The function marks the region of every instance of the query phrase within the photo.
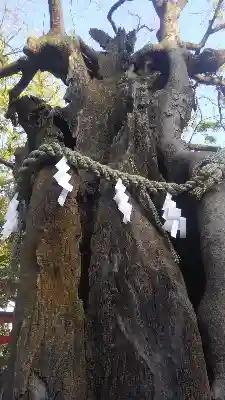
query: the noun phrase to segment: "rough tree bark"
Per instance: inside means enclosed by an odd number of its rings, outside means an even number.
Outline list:
[[[199,205],[188,195],[181,195],[177,200],[187,218],[187,240],[176,239],[173,243],[181,258],[179,267],[175,262],[168,242],[154,223],[154,219],[141,192],[138,197],[130,188],[130,200],[133,206],[131,222],[125,226],[113,200],[114,184],[98,179],[90,172],[72,171],[73,190],[62,209],[56,201],[61,190],[53,180],[55,169],[52,164],[45,166],[27,182],[26,202],[27,212],[20,256],[20,282],[16,304],[11,353],[3,389],[3,399],[63,400],[102,399],[180,399],[185,400],[225,399],[224,371],[225,357],[224,307],[225,303],[222,287],[224,279],[223,260],[224,223],[223,185],[206,195]],[[205,44],[205,39],[198,45],[181,42],[179,35],[178,18],[187,1],[152,1],[160,20],[159,45],[148,45],[134,54],[136,31],[127,32],[123,29],[117,29],[111,15],[125,0],[118,1],[112,8],[108,16],[115,34],[113,38],[99,29],[91,29],[90,34],[105,51],[97,54],[79,38],[72,39],[65,35],[60,0],[49,2],[51,32],[39,39],[29,38],[24,51],[26,57],[1,70],[0,77],[12,75],[20,70],[23,75],[20,82],[11,92],[7,116],[24,128],[28,138],[24,157],[55,133],[65,145],[114,168],[146,177],[150,180],[183,182],[189,178],[195,165],[208,153],[191,152],[181,139],[181,134],[190,117],[193,105],[193,94],[189,78],[209,82],[208,72],[215,73],[225,60],[225,51],[207,50],[199,51]],[[41,100],[33,97],[17,98],[38,69],[50,71],[68,86],[66,98],[69,103],[67,107],[53,110]],[[163,197],[154,195],[153,200],[158,210],[162,205]],[[212,308],[216,310],[213,318]]]

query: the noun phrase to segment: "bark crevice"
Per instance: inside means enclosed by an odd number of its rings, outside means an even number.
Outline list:
[[[99,184],[94,178],[89,176],[85,173],[81,174],[82,178],[82,183],[79,191],[77,197],[80,215],[81,230],[82,234],[79,247],[81,255],[81,274],[79,288],[79,296],[83,303],[84,312],[87,312],[88,307],[89,303],[89,269],[91,257],[92,256],[91,249],[91,242],[95,223],[97,203],[98,202],[99,194],[98,188]]]

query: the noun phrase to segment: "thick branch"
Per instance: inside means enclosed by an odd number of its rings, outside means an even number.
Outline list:
[[[165,40],[169,42],[173,42],[177,43],[179,40],[179,27],[177,21],[180,15],[181,10],[178,3],[162,0],[163,1],[156,0],[152,0],[153,5],[158,16],[160,20],[160,27],[156,35],[159,42]]]
[[[14,163],[6,160],[0,157],[0,164],[4,165],[4,166],[9,168],[13,170],[14,168]]]
[[[188,0],[178,0],[177,4],[181,11],[182,10],[186,7],[187,3],[188,5]]]
[[[225,50],[223,49],[218,50],[210,49],[205,49],[202,53],[197,56],[191,56],[189,57],[188,68],[189,76],[192,76],[196,74],[209,73],[213,74],[217,72],[221,66],[225,63]]]
[[[115,11],[122,5],[127,1],[133,1],[131,0],[118,0],[111,8],[108,13],[107,18],[111,25],[115,33],[119,32],[118,31],[118,30],[114,21],[112,20],[112,16]]]
[[[1,68],[0,69],[0,78],[8,77],[23,71],[28,67],[29,61],[27,58],[28,57],[22,57],[20,58],[14,62],[5,66]]]
[[[20,80],[9,93],[9,101],[11,102],[18,98],[20,94],[24,91],[33,78],[37,71],[36,67],[35,69],[31,69],[26,72],[26,74],[23,74]]]
[[[149,32],[153,32],[155,30],[153,29],[148,27],[147,25],[143,24],[144,25],[140,25],[136,30],[136,33],[140,32],[142,29],[145,29],[149,31]]]
[[[61,0],[48,0],[49,7],[50,21],[50,31],[56,34],[62,34],[62,36],[65,32],[64,24],[63,13],[62,9]]]
[[[164,48],[162,44],[161,43],[157,44],[148,43],[148,44],[134,53],[131,58],[131,63],[133,63],[136,67],[136,69],[141,68],[139,69],[143,68],[144,70],[145,63],[149,61],[152,61],[152,53],[160,52],[164,52]]]
[[[188,146],[189,149],[193,151],[203,151],[216,152],[222,148],[218,146],[202,145],[201,145],[189,143]]]
[[[202,84],[215,86],[224,87],[225,89],[225,80],[220,77],[214,76],[210,76],[198,74],[197,75],[193,75],[192,78],[198,82]]]
[[[152,0],[152,3],[156,12],[159,17],[159,18],[163,17],[164,13],[163,7],[165,3],[165,0]]]
[[[193,51],[198,50],[200,45],[196,43],[188,42],[179,41],[179,46],[188,49],[186,50],[190,50]]]
[[[213,28],[212,29],[211,34],[212,32],[212,34],[224,29],[225,29],[225,23],[220,23],[222,24],[219,24]]]
[[[168,181],[173,181],[180,183],[190,178],[190,173],[195,164],[207,155],[207,152],[191,152],[187,144],[181,139],[181,135],[190,118],[193,104],[193,93],[191,88],[186,64],[183,52],[179,47],[168,52],[169,64],[169,78],[167,84],[159,95],[157,121],[157,131],[159,135],[158,150],[159,157],[163,157],[165,169],[167,174],[165,177]]]
[[[127,0],[118,0],[111,8],[108,13],[107,18],[111,25],[115,33],[117,33],[117,29],[116,25],[112,19],[112,17],[113,13]]]
[[[106,50],[107,46],[112,39],[109,35],[102,30],[95,28],[91,28],[89,31],[90,36],[100,45],[102,49]]]
[[[199,82],[204,83],[208,85],[217,85],[224,86],[224,81],[220,78],[212,76],[206,76],[200,74],[208,73],[215,74],[218,70],[225,62],[225,49],[216,50],[210,49],[206,49],[200,54],[196,56],[191,53],[184,46],[184,54],[187,66],[189,76]],[[133,63],[135,67],[135,70],[144,70],[146,62],[151,61],[151,66],[152,70],[160,72],[164,74],[168,75],[168,70],[169,69],[165,70],[167,55],[166,57],[167,47],[166,49],[167,44],[163,42],[155,45],[150,43],[141,49],[134,53],[131,59],[131,63]]]
[[[172,50],[168,52],[169,64],[169,78],[166,86],[159,96],[159,113],[157,117],[158,131],[160,134],[160,144],[161,150],[164,154],[167,164],[170,164],[172,155],[178,153],[181,149],[185,150],[187,147],[184,141],[180,141],[182,129],[187,122],[191,114],[192,105],[191,92],[186,64],[181,49],[177,48],[176,50]]]
[[[102,79],[101,78],[99,74],[99,67],[98,56],[96,52],[91,48],[79,37],[78,38],[81,52],[86,66],[92,78],[93,77],[94,77],[98,79]]]
[[[26,88],[29,84],[33,78],[37,71],[36,67],[35,69],[27,70],[26,74],[23,74],[21,78],[17,84],[9,91],[9,102],[8,109],[5,115],[5,117],[11,119],[12,122],[15,127],[17,124],[17,120],[14,107],[14,102]]]
[[[201,42],[200,43],[196,43],[188,42],[179,41],[179,44],[180,46],[192,51],[196,51],[196,53],[197,55],[200,51],[202,47]],[[211,34],[213,34],[221,30],[225,29],[225,23],[220,23],[222,24],[219,24],[213,28],[211,30]]]
[[[96,51],[91,48],[79,37],[80,48],[82,53],[94,63],[92,64],[98,64],[98,57]]]
[[[16,61],[0,69],[0,78],[6,77],[22,72],[22,76],[18,83],[9,91],[9,107],[6,115],[7,119],[12,117],[12,123],[16,124],[13,107],[13,101],[19,97],[19,96],[28,85],[36,73],[38,68],[35,61],[34,63],[26,57],[21,57]]]

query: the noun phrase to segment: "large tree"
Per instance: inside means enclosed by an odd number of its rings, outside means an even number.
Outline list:
[[[91,29],[90,34],[102,48],[101,52],[94,51],[79,37],[68,37],[65,32],[60,0],[49,0],[51,31],[39,39],[29,38],[23,50],[26,56],[0,69],[0,78],[23,72],[20,81],[10,92],[7,117],[22,126],[28,137],[26,147],[16,152],[14,172],[20,197],[20,226],[22,233],[19,264],[20,276],[12,335],[13,339],[8,367],[2,378],[3,399],[63,400],[82,399],[211,399],[225,399],[225,262],[224,241],[225,211],[222,155],[212,158],[209,153],[191,151],[180,136],[189,121],[194,104],[193,81],[214,85],[223,94],[225,83],[215,75],[225,61],[225,50],[204,49],[208,36],[225,26],[214,24],[224,2],[220,0],[204,37],[199,44],[182,42],[179,33],[179,17],[189,0],[151,0],[161,22],[157,34],[158,44],[149,44],[134,53],[137,30],[129,32],[117,27],[112,14],[127,0],[120,0],[113,5],[107,16],[114,30],[114,38],[99,29]],[[67,106],[53,108],[37,97],[27,96],[19,97],[38,70],[50,72],[68,86],[66,94]],[[173,194],[187,219],[187,238],[171,241],[162,226],[161,209],[167,190]],[[62,156],[66,156],[71,168],[70,172],[73,188],[63,207],[57,203],[61,188],[54,180],[55,164]],[[125,224],[114,200],[114,188],[119,175],[127,187],[132,210],[131,221]]]

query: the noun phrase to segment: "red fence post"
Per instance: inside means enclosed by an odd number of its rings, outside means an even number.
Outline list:
[[[0,312],[0,325],[2,325],[6,323],[12,323],[13,317],[13,312],[1,311]],[[10,344],[12,340],[11,335],[11,334],[7,335],[0,335],[0,345],[5,344]]]

